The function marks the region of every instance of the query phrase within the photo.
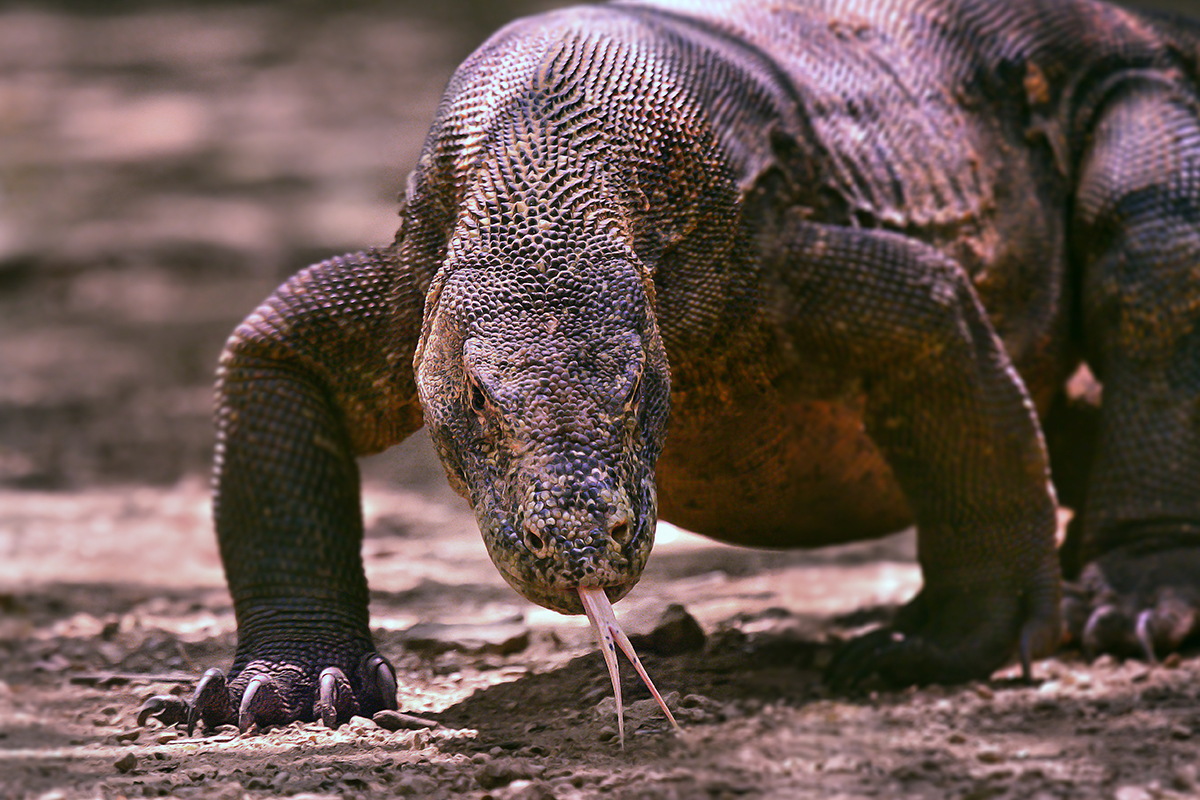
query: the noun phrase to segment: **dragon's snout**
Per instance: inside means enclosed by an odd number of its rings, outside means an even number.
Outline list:
[[[653,518],[626,501],[624,492],[614,493],[614,501],[601,510],[593,506],[546,505],[544,501],[515,505],[508,516],[500,509],[476,506],[477,519],[491,558],[508,583],[530,601],[566,614],[584,614],[578,595],[579,588],[602,589],[613,603],[623,597],[639,580],[653,541]]]

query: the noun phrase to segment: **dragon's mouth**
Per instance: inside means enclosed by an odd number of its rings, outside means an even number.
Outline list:
[[[613,566],[610,562],[596,561],[582,577],[576,570],[567,570],[552,562],[532,563],[527,559],[511,557],[509,551],[488,549],[493,562],[501,575],[510,586],[529,601],[554,611],[569,615],[585,614],[578,590],[585,586],[604,594],[610,604],[619,601],[636,585],[640,576],[640,569],[633,573]]]
[[[630,641],[617,622],[612,605],[603,587],[578,587],[576,591],[595,633],[609,673],[614,690],[620,747],[624,750],[623,706],[620,679],[616,652],[617,646],[624,652],[676,731],[680,730],[676,720],[642,665]]]

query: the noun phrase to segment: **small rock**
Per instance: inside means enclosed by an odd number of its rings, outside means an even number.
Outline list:
[[[971,686],[972,691],[980,698],[986,700],[990,700],[994,699],[995,695],[992,689],[986,685],[981,683],[976,683]]]
[[[119,759],[114,762],[114,767],[119,771],[123,773],[127,773],[134,769],[137,765],[137,758],[132,752],[128,752]]]
[[[359,731],[364,731],[378,728],[379,727],[373,720],[361,716],[355,715],[346,723],[346,727],[352,730]]]
[[[117,643],[104,641],[96,645],[96,650],[109,666],[119,665],[126,655],[126,649]]]
[[[494,760],[480,766],[475,773],[475,779],[480,786],[485,789],[492,789],[507,785],[519,780],[530,780],[541,776],[542,768],[510,758]]]
[[[1197,766],[1194,764],[1183,764],[1176,767],[1171,776],[1171,784],[1174,789],[1182,792],[1186,792],[1195,789],[1197,782]]]
[[[518,780],[511,783],[507,797],[511,800],[557,800],[557,796],[551,786],[540,780],[531,781],[523,780]]]
[[[1182,656],[1177,652],[1171,652],[1162,662],[1163,667],[1170,669],[1175,669],[1181,666],[1183,662]]]
[[[435,779],[422,775],[403,775],[393,783],[393,787],[397,793],[404,796],[427,797],[438,787]]]
[[[1005,759],[1005,755],[995,748],[985,748],[976,753],[976,759],[982,763],[989,764],[995,764],[1002,763]]]
[[[1117,789],[1114,795],[1115,800],[1152,800],[1153,796],[1148,790],[1142,787],[1134,786],[1124,786]]]
[[[628,705],[625,711],[627,722],[631,729],[636,729],[652,720],[661,719],[665,720],[662,710],[655,699],[651,698],[636,701]],[[677,692],[668,692],[663,697],[664,702],[673,710],[677,710],[679,705],[679,696]]]
[[[719,716],[725,720],[735,720],[744,717],[745,713],[742,708],[735,702],[729,702],[721,706]]]
[[[670,604],[664,612],[657,625],[648,637],[650,650],[662,655],[675,655],[702,649],[706,642],[706,637],[702,628],[695,618],[681,604]]]
[[[159,744],[167,744],[172,742],[181,737],[178,731],[171,729],[163,731],[156,736],[156,742]]]
[[[139,737],[142,730],[138,728],[125,731],[116,734],[114,738],[119,743],[130,743],[136,741]]]
[[[1177,740],[1184,740],[1188,739],[1192,736],[1193,732],[1191,728],[1185,725],[1179,724],[1171,725],[1170,732],[1171,738]]]
[[[392,710],[383,710],[378,712],[373,716],[373,720],[379,727],[390,731],[435,728],[440,725],[437,721]]]
[[[209,788],[209,792],[213,792],[208,796],[217,798],[217,800],[239,800],[245,795],[245,790],[241,783],[235,780],[228,780],[222,784]]]

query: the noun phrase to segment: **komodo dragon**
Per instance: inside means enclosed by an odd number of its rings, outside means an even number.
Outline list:
[[[565,613],[582,613],[580,586],[618,601],[637,581],[649,554],[657,516],[726,542],[767,547],[815,546],[879,536],[916,522],[924,587],[888,627],[848,643],[830,668],[839,687],[876,675],[894,685],[982,678],[1010,660],[1048,654],[1062,639],[1055,505],[1041,423],[1082,360],[1104,384],[1089,480],[1065,498],[1079,511],[1069,544],[1084,572],[1067,605],[1068,634],[1094,651],[1172,650],[1197,630],[1200,535],[1200,27],[1085,0],[648,0],[565,10],[515,22],[490,38],[453,76],[409,183],[394,244],[313,265],[287,282],[236,329],[221,359],[218,387],[215,520],[240,635],[230,676],[212,669],[189,702],[151,701],[142,713],[244,727],[320,717],[331,723],[396,705],[396,674],[369,633],[356,456],[381,451],[427,425],[453,487],[472,503],[489,553],[505,579],[529,600]]]

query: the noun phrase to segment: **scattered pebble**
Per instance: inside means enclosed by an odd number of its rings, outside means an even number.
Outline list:
[[[536,781],[516,780],[509,785],[509,790],[506,796],[508,800],[557,800],[558,796],[550,785],[542,781]]]
[[[122,773],[127,773],[133,770],[137,765],[137,758],[132,752],[128,752],[114,763],[114,767]]]
[[[355,731],[365,731],[380,728],[373,720],[361,716],[355,715],[346,723],[346,727]]]
[[[507,785],[519,780],[530,780],[541,777],[544,768],[538,765],[528,763],[524,761],[511,758],[502,758],[489,761],[479,766],[475,773],[475,780],[483,789],[491,789]]]
[[[987,747],[976,752],[976,759],[982,763],[989,764],[993,764],[1002,763],[1005,759],[1005,755],[999,750],[993,747]]]
[[[994,691],[987,685],[980,683],[971,684],[971,689],[979,698],[986,700],[990,700],[994,699],[995,695]]]
[[[1117,789],[1114,795],[1115,800],[1153,800],[1153,795],[1145,788],[1138,786],[1124,786]]]
[[[1197,786],[1197,765],[1188,763],[1179,765],[1175,768],[1171,776],[1171,783],[1172,787],[1180,791],[1191,791]]]

